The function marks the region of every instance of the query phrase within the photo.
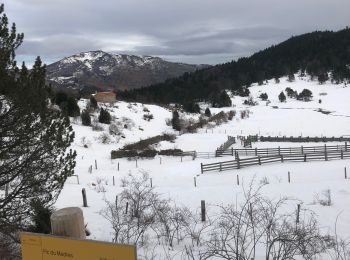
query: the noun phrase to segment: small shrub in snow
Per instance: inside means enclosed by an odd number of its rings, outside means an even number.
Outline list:
[[[315,197],[315,201],[321,205],[324,206],[331,206],[332,204],[332,200],[331,193],[330,189],[329,189],[322,191],[321,197],[318,193]]]
[[[146,107],[144,107],[143,110],[144,112],[149,113],[151,111]]]
[[[245,105],[254,106],[258,105],[258,102],[254,101],[253,97],[249,97],[246,101],[245,99],[243,104]]]
[[[228,120],[232,121],[230,120],[234,119],[232,118],[235,117],[236,113],[236,110],[232,110],[228,112]]]
[[[82,136],[80,143],[81,141],[81,145],[85,148],[87,148],[91,146],[91,142],[84,136],[83,138]]]
[[[147,121],[151,121],[154,117],[153,118],[153,114],[151,114],[147,113],[149,114],[144,114],[143,117],[143,119]]]
[[[270,183],[268,178],[266,176],[264,177],[260,180],[260,184],[262,185],[266,185]]]
[[[291,98],[297,98],[298,94],[296,90],[295,92],[292,88],[288,87],[285,89],[288,97]]]
[[[89,102],[90,108],[90,109],[95,110],[99,107],[98,106],[96,99],[92,96],[90,98],[90,104]]]
[[[121,129],[120,128],[116,123],[111,123],[109,126],[109,134],[114,136],[119,135],[123,134],[122,133]]]
[[[102,126],[97,122],[99,121],[94,121],[91,126],[92,126],[92,130],[94,131],[98,131],[99,132],[104,130]]]
[[[250,114],[250,111],[248,110],[244,110],[240,111],[240,118],[243,119],[249,118]]]
[[[112,141],[110,136],[108,136],[110,135],[106,133],[102,133],[98,138],[99,141],[103,144],[108,144],[112,142],[110,141]]]

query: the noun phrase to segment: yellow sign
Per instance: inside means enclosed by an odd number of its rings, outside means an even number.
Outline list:
[[[136,246],[116,244],[89,240],[80,240],[41,234],[23,233],[21,235],[22,259],[25,260],[137,260]]]

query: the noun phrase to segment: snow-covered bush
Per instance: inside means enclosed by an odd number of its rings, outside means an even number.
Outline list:
[[[111,123],[109,126],[109,134],[114,136],[119,135],[121,135],[123,133],[121,129],[120,125],[119,125],[115,123]]]

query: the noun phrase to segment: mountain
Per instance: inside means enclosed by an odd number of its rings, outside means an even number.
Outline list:
[[[246,90],[252,83],[257,82],[261,85],[267,80],[284,76],[289,75],[293,78],[295,73],[307,74],[313,79],[319,80],[320,84],[329,79],[336,83],[345,82],[350,82],[350,29],[348,28],[336,32],[330,31],[322,32],[318,31],[293,37],[279,44],[258,52],[247,58],[241,58],[235,61],[185,74],[175,79],[168,80],[164,83],[157,84],[136,90],[120,92],[118,96],[127,100],[157,103],[177,103],[184,104],[203,100],[208,101],[215,100],[223,89],[229,89],[237,93],[244,95],[250,94]]]
[[[86,93],[93,92],[97,90],[122,90],[138,88],[165,81],[167,79],[179,76],[187,72],[192,72],[207,65],[194,65],[169,62],[157,57],[114,54],[101,51],[89,51],[68,57],[47,66],[47,80],[54,87],[63,90],[69,90],[75,92],[81,91]]]

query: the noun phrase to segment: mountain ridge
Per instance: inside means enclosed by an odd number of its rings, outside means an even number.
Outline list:
[[[82,52],[62,59],[47,66],[47,81],[56,89],[67,91],[85,93],[91,93],[95,91],[116,90],[125,90],[138,88],[162,82],[170,78],[176,77],[188,72],[192,72],[198,69],[207,67],[210,65],[196,65],[166,61],[160,58],[146,55],[142,56],[123,54],[108,53],[101,50]]]

